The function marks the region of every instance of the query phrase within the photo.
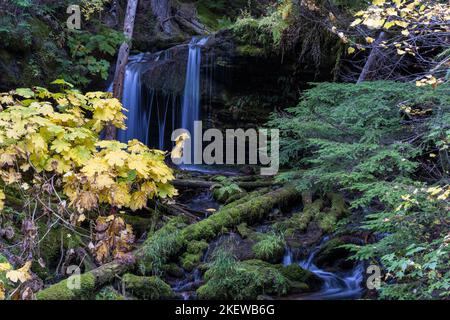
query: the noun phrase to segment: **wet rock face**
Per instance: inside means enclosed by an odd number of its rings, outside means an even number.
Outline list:
[[[188,55],[188,45],[178,45],[158,54],[154,56],[153,61],[149,61],[147,69],[143,76],[143,80],[145,87],[166,93],[170,93],[176,95],[181,95],[184,89],[186,74],[186,63]]]
[[[351,256],[351,252],[347,249],[339,247],[346,244],[345,239],[341,238],[335,238],[328,241],[320,250],[315,257],[314,262],[317,266],[331,271],[336,270],[351,270],[354,266],[354,262],[347,259]]]

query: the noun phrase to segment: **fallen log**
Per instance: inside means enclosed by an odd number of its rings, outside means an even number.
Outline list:
[[[133,268],[133,264],[126,264],[122,262],[114,261],[103,265],[93,270],[80,275],[79,278],[75,275],[68,278],[43,290],[39,291],[36,295],[36,300],[80,300],[92,298],[96,291],[106,284],[110,283],[117,275],[121,275]]]

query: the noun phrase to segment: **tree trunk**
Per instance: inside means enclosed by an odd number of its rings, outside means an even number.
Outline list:
[[[374,44],[370,54],[366,62],[357,82],[358,84],[361,83],[366,80],[367,77],[373,68],[374,65],[376,61],[379,54],[380,49],[379,48],[381,43],[387,38],[387,35],[383,30],[379,35],[377,39]]]
[[[154,15],[156,16],[159,23],[159,27],[163,33],[170,36],[176,33],[179,33],[178,27],[173,23],[172,9],[172,5],[171,0],[151,0],[151,4]]]
[[[122,99],[124,82],[126,67],[129,58],[130,46],[133,34],[136,12],[137,10],[138,0],[128,0],[125,18],[124,23],[124,32],[125,40],[120,47],[119,51],[118,56],[114,78],[113,91],[113,96],[120,100]],[[117,131],[115,127],[111,124],[106,127],[106,134],[105,136],[107,140],[112,140],[116,138]]]

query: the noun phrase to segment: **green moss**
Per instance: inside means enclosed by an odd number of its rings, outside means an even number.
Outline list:
[[[247,223],[240,223],[236,228],[239,235],[244,239],[248,238],[253,232],[252,230],[248,228]]]
[[[349,253],[347,249],[342,248],[340,247],[346,243],[340,238],[333,238],[324,244],[323,246],[316,255],[316,260],[315,260],[318,265],[326,265],[343,257],[348,256]]]
[[[210,10],[204,3],[200,2],[197,7],[198,15],[200,22],[212,29],[214,30],[218,29],[219,25],[219,20],[220,16],[219,16]]]
[[[162,270],[169,276],[176,278],[181,278],[184,276],[184,272],[183,269],[176,264],[175,263],[171,263],[163,266]]]
[[[170,286],[158,277],[154,276],[150,277],[142,277],[130,274],[125,274],[122,279],[122,283],[124,284],[126,290],[128,291],[138,298],[151,300],[168,299],[172,298],[174,294]]]
[[[181,265],[185,270],[190,271],[194,270],[196,266],[198,266],[201,261],[202,255],[201,253],[197,254],[185,253],[181,256],[180,261]]]
[[[326,196],[330,199],[331,202],[331,206],[330,213],[337,218],[339,218],[349,213],[349,210],[346,203],[344,198],[341,194],[337,193],[331,193]]]
[[[119,293],[111,286],[106,286],[108,287],[105,287],[96,294],[95,299],[96,300],[125,300],[125,297]]]
[[[46,234],[46,235],[39,244],[40,256],[43,260],[46,266],[43,268],[36,262],[33,263],[33,269],[42,279],[46,279],[46,277],[50,276],[51,272],[58,264],[61,254],[61,248],[68,250],[84,246],[82,241],[79,235],[73,233],[61,226],[55,226],[51,228],[44,223],[38,223],[38,232],[42,235]]]
[[[268,235],[266,236],[252,247],[253,252],[257,258],[266,261],[274,263],[281,261],[285,251],[286,243],[283,237],[274,234],[272,235]]]
[[[214,262],[211,267],[205,274],[206,284],[200,287],[197,292],[200,299],[231,299],[238,300],[255,299],[260,295],[268,294],[283,295],[287,293],[289,288],[288,280],[275,268],[269,264],[259,260],[251,260],[243,262],[236,262],[229,256],[225,255]]]
[[[320,289],[321,285],[323,284],[323,280],[310,271],[302,268],[296,264],[292,264],[288,266],[277,265],[277,269],[288,279],[290,280],[291,290],[298,292],[300,289],[304,291],[312,291]]]
[[[240,55],[254,57],[262,57],[266,55],[266,51],[264,49],[251,45],[247,45],[241,45],[236,48],[238,54]]]
[[[308,228],[309,223],[315,219],[319,216],[324,205],[324,201],[321,198],[309,204],[306,204],[302,212],[292,214],[292,217],[284,221],[278,223],[274,225],[275,230],[282,232],[284,232],[286,236],[291,236],[297,231],[303,232]]]
[[[186,219],[182,217],[178,217],[170,220],[150,237],[146,240],[141,248],[141,256],[139,260],[139,268],[142,274],[154,273],[156,274],[162,271],[162,267],[168,262],[170,258],[178,253],[184,247],[184,239],[179,230],[186,226]]]
[[[203,241],[192,241],[188,243],[187,248],[187,252],[193,254],[203,254],[206,249],[208,248],[209,244],[205,241],[201,240]]]
[[[324,231],[328,233],[329,233],[333,232],[336,229],[337,225],[337,217],[329,213],[324,213],[319,217],[318,221],[319,227]]]
[[[79,287],[77,288],[77,283],[76,276],[72,276],[56,284],[45,290],[40,291],[36,295],[37,300],[86,300],[90,299],[94,296],[95,292],[95,279],[94,275],[90,273],[80,275],[79,281]],[[75,289],[71,289],[71,287],[75,287]]]

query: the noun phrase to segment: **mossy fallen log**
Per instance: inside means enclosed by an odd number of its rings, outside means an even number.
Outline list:
[[[35,295],[37,300],[78,300],[91,299],[95,295],[96,291],[106,284],[110,283],[116,276],[124,273],[133,268],[133,266],[129,264],[125,264],[121,262],[113,261],[81,275],[80,274],[78,280],[76,275],[70,277],[39,292]]]

